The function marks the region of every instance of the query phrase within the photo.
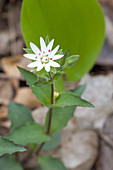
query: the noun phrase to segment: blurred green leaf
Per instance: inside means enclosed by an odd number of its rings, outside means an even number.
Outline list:
[[[34,143],[35,144],[41,144],[43,142],[49,141],[50,139],[50,137],[46,135],[43,128],[38,124],[34,122],[29,122],[31,123],[27,123],[17,128],[10,132],[7,136],[7,138],[17,144],[25,145]]]
[[[23,170],[23,169],[19,162],[17,162],[17,160],[12,156],[5,156],[1,158],[0,159],[0,169],[3,170]]]
[[[14,102],[11,102],[8,107],[8,116],[11,121],[11,130],[12,130],[22,125],[22,124],[26,124],[25,123],[33,121],[31,114],[31,113],[30,109],[25,106],[21,104],[18,104]]]
[[[90,107],[94,107],[92,104],[87,101],[82,99],[78,96],[74,95],[73,93],[67,92],[63,92],[63,94],[62,92],[56,100],[55,104],[51,106],[56,107],[66,107],[75,106]]]
[[[7,139],[1,136],[0,137],[0,156],[2,156],[2,155],[7,153],[10,154],[17,152],[21,152],[26,151],[26,149],[20,146],[15,144]]]
[[[67,80],[72,81],[78,80],[91,69],[95,62],[97,58],[102,47],[105,31],[105,27],[103,13],[101,9],[97,0],[78,0],[80,1],[74,0],[64,0],[66,1],[56,0],[54,3],[53,0],[34,0],[32,1],[28,0],[24,0],[22,6],[21,21],[21,25],[24,39],[28,48],[29,48],[29,43],[32,42],[36,44],[39,48],[39,36],[45,38],[48,34],[50,39],[55,38],[55,45],[60,44],[65,53],[65,51],[70,49],[70,55],[80,55],[80,58],[76,64],[71,68],[66,70],[67,74]],[[51,6],[51,11],[50,9]]]
[[[59,132],[54,133],[51,137],[51,140],[50,141],[45,143],[43,147],[43,150],[47,150],[47,151],[51,150],[55,148],[59,145],[61,137],[61,133]]]
[[[60,160],[56,158],[52,158],[51,156],[43,155],[42,155],[38,157],[38,163],[41,165],[42,169],[43,170],[66,170],[66,169],[63,164]]]

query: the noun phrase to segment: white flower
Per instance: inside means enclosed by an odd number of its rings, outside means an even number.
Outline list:
[[[51,41],[46,48],[46,45],[42,37],[40,37],[40,43],[41,49],[39,49],[36,45],[31,42],[30,41],[30,46],[32,50],[35,53],[33,54],[24,54],[24,57],[29,58],[27,59],[35,60],[35,61],[29,64],[28,67],[32,68],[37,67],[37,69],[35,70],[39,71],[44,67],[47,72],[51,71],[50,70],[50,66],[55,67],[60,67],[60,66],[57,62],[53,61],[61,58],[65,55],[57,54],[59,55],[55,55],[59,48],[59,44],[53,51],[52,49],[54,41],[54,39],[52,40]]]

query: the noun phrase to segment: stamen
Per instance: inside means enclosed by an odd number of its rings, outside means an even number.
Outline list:
[[[42,62],[41,62],[42,64],[44,63]]]
[[[46,56],[48,56],[47,54]]]
[[[45,53],[45,51],[42,52]]]
[[[48,60],[47,58],[46,61]]]
[[[42,61],[42,58],[41,59]]]
[[[49,52],[51,52],[50,48],[48,51]]]
[[[42,50],[40,49],[39,49],[40,51]]]
[[[41,55],[40,52],[39,55]]]
[[[34,58],[37,59],[37,56]]]
[[[52,60],[52,58],[49,59]]]

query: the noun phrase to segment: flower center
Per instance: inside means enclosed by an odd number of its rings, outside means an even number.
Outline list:
[[[41,62],[47,64],[49,61],[49,59],[47,55],[45,55],[41,57]]]

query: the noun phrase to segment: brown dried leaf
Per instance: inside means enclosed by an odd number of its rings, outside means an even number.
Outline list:
[[[17,64],[19,66],[26,66],[29,62],[29,60],[28,60],[22,56],[14,56],[12,57],[6,57],[2,59],[1,60],[1,64],[4,70],[8,75],[20,77],[20,73],[17,68]]]
[[[0,108],[0,119],[2,119],[7,118],[8,113],[8,109],[7,106],[3,105],[1,105]]]
[[[1,80],[0,83],[0,104],[8,105],[13,96],[13,89],[10,81],[8,80]]]
[[[27,106],[32,109],[33,108],[40,107],[41,106],[41,102],[40,104],[39,102],[35,96],[33,95],[32,90],[28,87],[25,87],[18,89],[17,94],[14,99],[15,102],[26,105]]]
[[[17,68],[17,66],[23,66],[25,67],[28,63],[29,65],[29,60],[28,60],[22,56],[15,56],[11,57],[6,57],[2,59],[1,60],[1,66],[2,66],[4,70],[7,75],[12,76],[11,82],[12,82],[13,87],[17,90],[19,87],[19,82],[16,78],[15,80],[16,76],[17,78],[21,77],[21,75]]]

